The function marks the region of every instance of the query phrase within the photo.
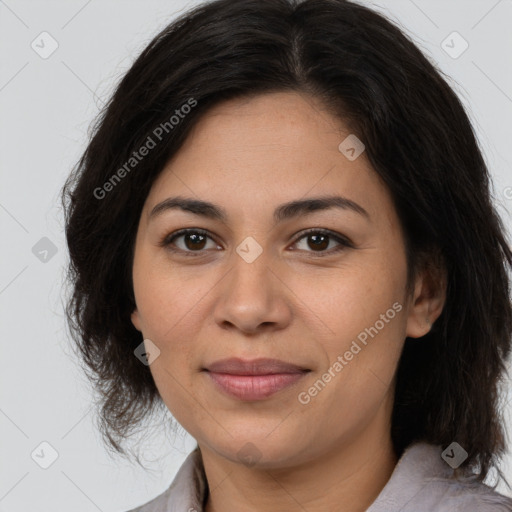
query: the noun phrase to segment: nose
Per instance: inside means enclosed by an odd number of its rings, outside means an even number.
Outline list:
[[[253,334],[258,332],[278,330],[285,328],[290,323],[292,314],[290,303],[290,299],[293,295],[276,268],[272,268],[264,252],[257,259],[249,263],[234,251],[232,266],[228,273],[217,288],[218,295],[214,311],[215,322],[223,329],[229,329],[238,330],[246,334]]]

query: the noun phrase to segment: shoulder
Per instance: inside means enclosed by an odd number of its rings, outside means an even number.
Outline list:
[[[469,479],[461,480],[454,478],[444,478],[432,479],[425,490],[431,494],[432,510],[442,512],[478,510],[480,512],[512,512],[512,499],[499,493],[492,488],[480,482],[473,481]]]
[[[416,512],[426,510],[430,512],[468,512],[472,511],[485,512],[512,512],[512,499],[497,492],[486,484],[477,481],[473,475],[460,475],[441,457],[442,447],[421,442],[409,446],[400,459],[388,482],[373,504],[368,508],[367,512],[389,512],[397,510],[404,512]]]

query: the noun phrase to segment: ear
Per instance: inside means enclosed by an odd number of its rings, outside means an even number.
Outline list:
[[[436,263],[429,261],[418,274],[415,281],[415,285],[411,303],[408,314],[406,330],[406,336],[413,338],[418,338],[423,336],[431,330],[433,324],[441,314],[446,300],[447,282],[447,277],[446,268],[441,258],[436,258]]]
[[[137,330],[141,332],[142,332],[141,327],[140,317],[138,311],[136,307],[131,314],[131,319],[132,323]]]

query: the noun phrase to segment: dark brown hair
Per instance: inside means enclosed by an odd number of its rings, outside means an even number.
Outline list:
[[[107,442],[119,453],[126,454],[122,446],[143,418],[162,403],[149,369],[133,355],[142,338],[129,319],[135,305],[131,276],[135,236],[142,208],[154,180],[200,118],[212,106],[226,99],[278,91],[300,91],[317,97],[365,143],[368,160],[387,185],[404,228],[410,284],[426,254],[430,262],[441,261],[447,273],[447,301],[440,317],[422,341],[407,339],[399,362],[391,432],[397,456],[415,439],[445,446],[456,440],[470,455],[462,466],[479,466],[482,480],[504,452],[505,443],[498,399],[498,387],[511,346],[512,316],[508,270],[512,267],[512,255],[506,241],[503,226],[490,200],[489,175],[467,114],[444,77],[407,36],[385,17],[365,7],[345,0],[219,0],[198,6],[171,23],[149,43],[121,81],[97,121],[89,145],[62,190],[70,259],[68,277],[73,289],[66,308],[70,329],[88,372],[101,396],[101,429]],[[156,128],[168,122],[164,138],[120,180],[112,183],[112,176],[128,162]],[[169,118],[191,100],[197,102],[171,129]],[[108,193],[98,193],[110,179]]]

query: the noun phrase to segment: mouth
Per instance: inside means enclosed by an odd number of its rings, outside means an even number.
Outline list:
[[[301,380],[311,370],[297,365],[274,359],[266,359],[244,360],[237,358],[231,358],[217,361],[202,369],[209,377],[218,390],[231,397],[246,401],[255,401],[265,399]]]

